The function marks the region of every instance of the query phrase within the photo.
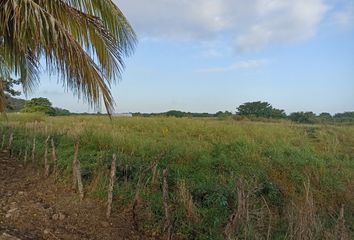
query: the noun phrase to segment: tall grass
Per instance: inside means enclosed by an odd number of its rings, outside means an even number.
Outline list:
[[[64,117],[47,117],[42,115],[8,114],[8,120],[1,120],[1,134],[9,135],[14,132],[13,151],[18,154],[29,148],[34,135],[38,143],[36,157],[41,160],[44,153],[44,142],[48,135],[53,136],[56,144],[60,170],[63,176],[69,176],[71,172],[75,138],[80,137],[79,157],[86,189],[92,196],[103,198],[106,194],[108,170],[110,166],[112,153],[117,153],[118,160],[117,183],[115,187],[115,204],[128,209],[134,200],[138,180],[144,171],[157,162],[157,186],[152,185],[153,172],[149,171],[140,187],[142,207],[140,209],[141,218],[145,221],[141,226],[145,232],[160,233],[163,217],[161,183],[161,171],[166,168],[170,169],[169,185],[175,235],[181,239],[222,239],[222,230],[238,203],[236,180],[243,179],[246,183],[246,191],[252,199],[247,202],[247,215],[235,229],[235,239],[333,239],[338,222],[336,218],[343,203],[345,207],[345,220],[349,236],[354,237],[354,153],[354,126],[298,125],[285,122],[279,123],[241,122],[230,119],[220,120],[215,119],[139,118],[114,118],[86,116]],[[298,234],[308,231],[307,235]],[[305,223],[306,216],[310,219]],[[42,161],[38,160],[40,166]]]

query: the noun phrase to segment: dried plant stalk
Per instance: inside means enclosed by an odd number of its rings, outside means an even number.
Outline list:
[[[153,164],[146,169],[141,173],[140,173],[136,187],[136,191],[133,204],[132,206],[133,222],[133,226],[135,230],[140,232],[142,235],[143,233],[139,228],[138,213],[142,203],[140,196],[140,192],[143,187],[144,184],[143,184],[147,176],[148,172],[150,172],[154,167],[155,166],[157,167],[158,162],[154,162]]]
[[[287,235],[296,240],[308,240],[315,239],[317,234],[321,232],[320,223],[316,215],[316,210],[313,198],[310,187],[310,180],[306,181],[308,182],[304,182],[304,188],[305,192],[304,196],[303,203],[299,206],[293,203],[293,205],[289,207],[288,218],[289,224],[288,231]]]
[[[182,206],[183,206],[186,211],[187,214],[187,218],[192,222],[199,222],[199,217],[194,204],[193,201],[192,196],[188,190],[186,184],[184,180],[181,180],[177,182],[177,194],[178,200]]]
[[[339,214],[338,221],[337,220],[336,230],[335,232],[338,240],[347,240],[349,239],[347,231],[345,224],[344,209],[344,204],[342,204]]]
[[[35,158],[36,143],[36,137],[33,138],[32,153],[32,162],[34,162]]]
[[[1,149],[3,149],[5,144],[5,136],[6,138],[5,134],[5,132],[2,137],[2,140]]]
[[[12,132],[10,135],[8,144],[7,148],[10,152],[11,151],[13,140],[14,135]]]
[[[45,176],[46,177],[50,176],[49,175],[49,172],[50,168],[48,162],[48,142],[50,138],[50,137],[49,135],[45,141],[45,145],[44,158]]]
[[[53,169],[54,174],[57,174],[58,172],[58,164],[57,159],[55,145],[54,140],[55,139],[51,138],[52,155],[52,159],[53,165],[54,171]]]
[[[27,159],[28,151],[26,147],[24,155],[24,164],[28,163],[27,162]]]
[[[76,141],[74,145],[74,152],[73,171],[73,179],[75,190],[77,185],[77,187],[79,192],[80,200],[83,200],[84,197],[83,186],[81,175],[80,162],[78,159],[78,153],[79,145],[79,141]]]
[[[231,240],[236,228],[241,224],[241,220],[247,215],[247,196],[246,198],[244,183],[242,179],[239,179],[236,184],[237,188],[237,207],[231,215],[224,229],[223,233],[225,240]]]
[[[112,206],[113,194],[114,184],[116,180],[116,154],[113,154],[111,167],[109,183],[108,189],[108,193],[107,210],[106,215],[107,219],[110,218],[111,214]]]
[[[76,173],[77,175],[76,167],[77,163],[75,163],[79,160],[77,160],[78,156],[78,144],[77,141],[74,145],[74,156],[72,166],[72,171],[73,179],[72,177],[73,184],[72,188],[75,190],[77,187],[77,178]]]
[[[155,191],[157,190],[158,186],[159,170],[158,172],[157,168],[158,170],[157,166],[158,168],[158,163],[156,162],[153,166],[152,170],[152,174],[151,185],[152,189]]]
[[[171,240],[172,238],[172,226],[171,217],[169,205],[169,191],[168,182],[169,170],[167,169],[166,168],[163,172],[163,197],[162,195],[164,214],[164,220],[163,229],[164,239],[167,240]]]

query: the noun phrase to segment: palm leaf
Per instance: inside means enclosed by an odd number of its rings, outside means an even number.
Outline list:
[[[49,73],[57,73],[65,88],[73,91],[78,97],[82,97],[94,107],[99,107],[102,100],[109,114],[113,109],[114,101],[109,88],[112,81],[120,77],[124,66],[123,57],[130,54],[136,43],[136,37],[134,32],[119,9],[109,0],[76,1],[62,0],[1,0],[0,5],[0,46],[2,45],[4,58],[13,73],[21,76],[23,86],[26,91],[34,87],[38,80],[39,59],[43,57]]]

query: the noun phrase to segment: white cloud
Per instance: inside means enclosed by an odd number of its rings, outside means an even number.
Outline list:
[[[249,29],[243,32],[237,37],[236,46],[242,50],[250,50],[263,47],[273,43],[303,40],[314,36],[317,28],[328,8],[323,4],[321,0],[298,0],[294,1],[275,0],[267,2],[270,4],[261,4],[258,8],[258,20],[253,22],[249,27]],[[264,1],[257,1],[263,3]]]
[[[328,10],[325,0],[209,0],[152,0],[148,1],[134,0],[115,0],[134,26],[140,36],[146,38],[158,38],[177,40],[212,41],[216,39],[223,38],[240,50],[251,50],[267,46],[274,43],[298,41],[312,37],[316,33],[316,29]]]
[[[209,37],[212,33],[220,31],[225,27],[226,23],[222,15],[224,7],[221,0],[154,0],[142,2],[141,0],[118,0],[118,5],[128,17],[141,35],[159,39],[160,37],[186,40],[189,39],[195,39]]]
[[[228,66],[221,67],[217,67],[201,69],[200,69],[195,72],[202,73],[213,73],[228,72],[237,70],[241,69],[245,69],[256,68],[263,66],[269,63],[270,61],[267,59],[258,59],[254,60],[246,60],[238,62]]]

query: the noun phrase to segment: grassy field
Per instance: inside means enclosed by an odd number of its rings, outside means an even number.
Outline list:
[[[115,199],[114,204],[122,208],[130,208],[136,195],[138,178],[142,179],[139,189],[140,217],[143,221],[140,227],[147,233],[160,233],[164,215],[162,206],[161,173],[164,168],[169,168],[169,196],[175,236],[179,239],[223,239],[222,232],[231,214],[239,207],[237,224],[235,226],[235,239],[335,239],[343,234],[344,239],[354,239],[354,126],[346,125],[298,125],[287,122],[270,123],[239,121],[230,119],[146,118],[115,118],[111,120],[106,117],[48,117],[40,115],[8,114],[8,120],[1,120],[1,134],[4,140],[3,146],[7,145],[9,134],[14,133],[13,151],[22,161],[25,150],[30,152],[33,140],[36,136],[37,148],[36,154],[37,164],[41,167],[44,150],[44,142],[48,135],[54,138],[61,171],[63,178],[70,176],[74,149],[73,145],[76,139],[80,139],[79,158],[86,191],[90,196],[104,199],[106,195],[107,178],[113,152],[118,154],[118,178],[114,193]],[[156,162],[158,172],[154,175],[150,168]],[[343,205],[345,219],[341,219],[339,212]]]

